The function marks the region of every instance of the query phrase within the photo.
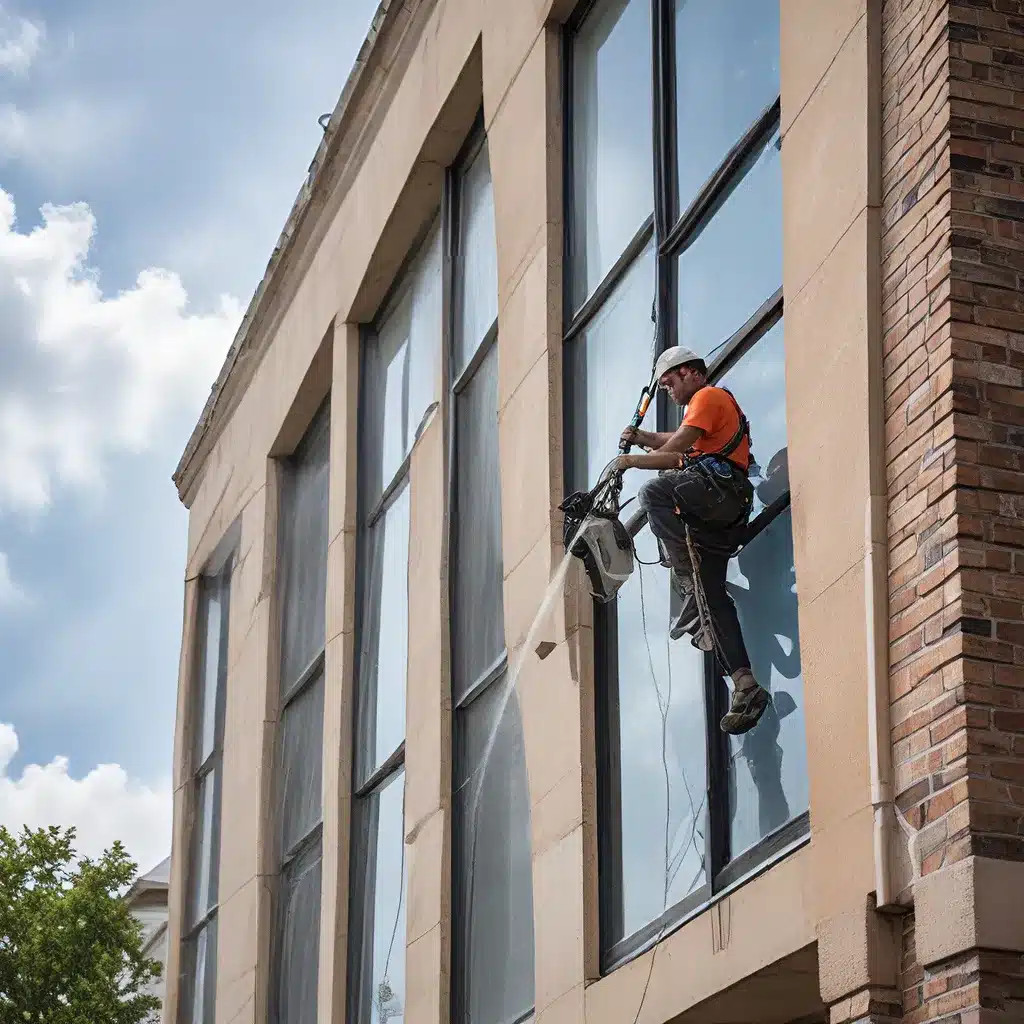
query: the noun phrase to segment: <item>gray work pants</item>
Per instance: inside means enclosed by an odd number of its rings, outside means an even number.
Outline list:
[[[674,569],[684,576],[693,576],[685,534],[688,525],[700,562],[700,576],[716,640],[716,650],[727,674],[750,666],[734,602],[725,587],[729,560],[735,553],[751,507],[752,488],[744,473],[722,460],[705,460],[703,467],[690,466],[682,470],[665,471],[645,483],[639,490],[638,503],[647,514],[651,531],[661,542]]]

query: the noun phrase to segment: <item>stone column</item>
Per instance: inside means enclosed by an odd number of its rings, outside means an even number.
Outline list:
[[[350,818],[351,814],[352,716],[354,681],[354,634],[356,528],[357,420],[360,334],[358,325],[344,323],[335,325],[332,361],[327,583],[322,797],[323,801],[323,843],[318,1010],[318,1019],[326,1024],[342,1024],[346,1019]]]

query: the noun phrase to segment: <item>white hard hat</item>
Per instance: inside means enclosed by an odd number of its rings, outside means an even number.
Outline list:
[[[659,356],[654,367],[653,378],[656,383],[667,372],[682,365],[701,360],[700,356],[688,348],[680,346],[676,346],[668,349]]]

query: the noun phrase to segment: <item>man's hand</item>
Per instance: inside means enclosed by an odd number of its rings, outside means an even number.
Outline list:
[[[624,473],[628,468],[634,468],[635,464],[635,457],[630,455],[618,455],[613,462],[612,472],[620,474]]]
[[[649,448],[654,447],[652,435],[648,432],[631,426],[625,429],[620,436],[620,442],[624,442],[629,444]]]

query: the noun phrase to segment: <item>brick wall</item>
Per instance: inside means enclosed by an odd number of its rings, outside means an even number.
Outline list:
[[[885,0],[883,13],[883,329],[889,505],[892,721],[898,804],[914,830],[921,871],[924,875],[971,854],[1024,860],[1024,460],[1024,69],[1024,0]]]
[[[914,831],[917,865],[924,876],[972,854],[1024,861],[1024,323],[1024,0],[884,0],[882,44],[883,330],[890,555],[890,639],[892,718],[897,804]],[[913,912],[904,919],[902,978],[904,1023],[1024,1020],[1024,959],[975,949],[944,964],[920,965],[916,959]]]
[[[917,962],[914,938],[914,916],[911,912],[904,918],[902,955],[903,1024],[923,1024],[927,1021],[941,1021],[945,1024],[996,1024],[1024,1019],[1024,956],[988,951],[974,951],[926,969]]]

